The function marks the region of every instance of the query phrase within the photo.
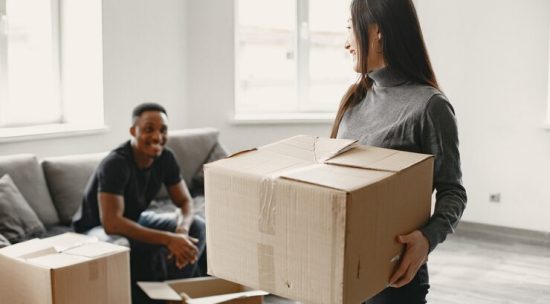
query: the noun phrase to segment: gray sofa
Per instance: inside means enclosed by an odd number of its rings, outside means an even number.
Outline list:
[[[36,229],[24,238],[53,235],[73,230],[70,225],[72,217],[80,205],[83,192],[90,177],[101,160],[109,152],[92,154],[52,157],[39,160],[33,154],[27,154],[0,156],[0,178],[7,173],[42,225],[37,236]],[[218,141],[218,130],[210,128],[203,129],[190,129],[170,131],[167,146],[173,151],[180,165],[182,176],[189,188],[192,195],[195,199],[195,209],[198,214],[204,214],[203,181],[202,165],[206,163],[225,157],[226,153]],[[159,211],[166,210],[166,201],[169,201],[166,190],[162,189],[158,195],[153,207]],[[0,210],[0,214],[5,217],[13,217],[16,211]],[[0,233],[0,246],[9,244]],[[6,200],[5,195],[4,202],[0,202],[0,208],[8,208]]]

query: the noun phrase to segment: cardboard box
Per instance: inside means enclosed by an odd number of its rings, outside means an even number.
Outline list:
[[[129,253],[128,248],[97,241],[97,239],[74,233],[68,233],[44,239],[35,239],[13,245],[0,249],[0,292],[2,303],[55,304],[89,304],[106,303],[110,304],[131,303],[130,288]]]
[[[165,300],[172,304],[214,304],[218,303],[233,304],[263,304],[263,296],[269,293],[257,290],[252,290],[239,284],[212,277],[203,277],[190,279],[174,280],[163,282],[137,282],[140,287],[151,299],[158,300]]]
[[[208,257],[208,271],[212,275],[288,298],[316,304],[360,303],[385,288],[403,249],[396,239],[397,235],[408,233],[423,226],[429,220],[432,188],[433,156],[358,145],[354,141],[318,138],[307,136],[297,136],[255,150],[243,152],[205,166],[205,178]]]

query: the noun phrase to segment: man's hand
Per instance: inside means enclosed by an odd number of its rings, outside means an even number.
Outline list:
[[[429,252],[429,243],[425,236],[418,230],[406,235],[401,235],[396,238],[399,243],[405,244],[405,251],[401,259],[399,266],[390,279],[390,287],[399,288],[411,282],[419,269],[426,260]]]
[[[170,256],[175,257],[176,266],[180,269],[189,264],[195,263],[198,259],[198,250],[195,244],[197,244],[198,240],[187,235],[177,233],[173,233],[169,236],[171,237],[166,247],[170,250]]]

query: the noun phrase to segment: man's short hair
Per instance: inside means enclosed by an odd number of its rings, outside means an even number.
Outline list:
[[[163,112],[167,117],[168,115],[165,109],[162,105],[155,103],[147,102],[149,103],[143,103],[135,107],[132,113],[132,124],[134,124],[141,115],[143,112],[152,111]]]

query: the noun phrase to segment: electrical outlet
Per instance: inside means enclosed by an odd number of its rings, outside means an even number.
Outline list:
[[[499,193],[491,193],[489,197],[489,201],[495,203],[500,203],[501,198],[501,194]]]

